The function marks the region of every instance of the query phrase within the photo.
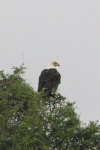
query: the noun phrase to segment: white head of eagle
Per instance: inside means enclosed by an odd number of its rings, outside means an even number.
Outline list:
[[[45,92],[46,90],[47,92],[52,90],[53,88],[57,89],[59,84],[60,84],[61,76],[59,72],[57,71],[56,66],[61,66],[57,63],[59,62],[53,61],[48,65],[48,68],[43,70],[40,75],[39,77],[38,88],[38,92],[40,92],[43,88]]]

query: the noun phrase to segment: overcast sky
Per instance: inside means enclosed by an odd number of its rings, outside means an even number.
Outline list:
[[[19,67],[23,62],[23,53],[24,55],[24,62],[27,69],[24,78],[27,79],[27,82],[31,82],[33,87],[37,92],[38,82],[38,78],[42,70],[47,67],[48,63],[53,60],[57,60],[60,64],[60,68],[57,68],[61,75],[61,83],[59,87],[60,92],[64,96],[71,102],[76,101],[75,107],[77,106],[76,112],[80,115],[80,119],[85,123],[89,123],[89,120],[94,121],[99,120],[100,124],[100,0],[50,0],[1,0],[0,3],[0,66],[0,70],[5,70],[5,73],[12,73],[12,67],[15,66]]]

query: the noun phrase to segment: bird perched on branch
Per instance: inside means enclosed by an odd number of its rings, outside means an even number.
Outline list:
[[[40,75],[39,77],[38,88],[38,92],[40,92],[42,90],[46,91],[44,92],[49,92],[55,88],[57,90],[59,83],[60,85],[61,76],[59,72],[57,71],[56,66],[61,66],[57,63],[59,62],[53,61],[48,65],[48,68],[43,70]]]

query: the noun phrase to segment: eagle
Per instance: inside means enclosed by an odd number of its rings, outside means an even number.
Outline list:
[[[53,61],[48,65],[48,68],[43,70],[40,75],[39,77],[38,88],[38,92],[41,92],[39,91],[44,90],[46,92],[51,92],[53,89],[54,87],[57,91],[58,85],[61,83],[60,79],[61,81],[61,76],[59,72],[57,71],[56,66],[61,66],[57,63],[59,62]]]

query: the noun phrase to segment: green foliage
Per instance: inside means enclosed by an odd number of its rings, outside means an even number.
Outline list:
[[[39,93],[35,92],[31,86],[20,76],[24,74],[24,68],[23,64],[20,68],[14,67],[14,71],[12,75],[8,74],[6,76],[2,70],[0,73],[0,150],[30,150],[34,149],[39,150],[74,150],[72,149],[79,150],[100,149],[100,125],[96,122],[90,122],[87,126],[83,126],[80,122],[79,118],[75,111],[74,103],[68,102],[65,97],[63,97],[60,93],[56,93],[54,88],[52,92],[52,97],[42,91]]]

